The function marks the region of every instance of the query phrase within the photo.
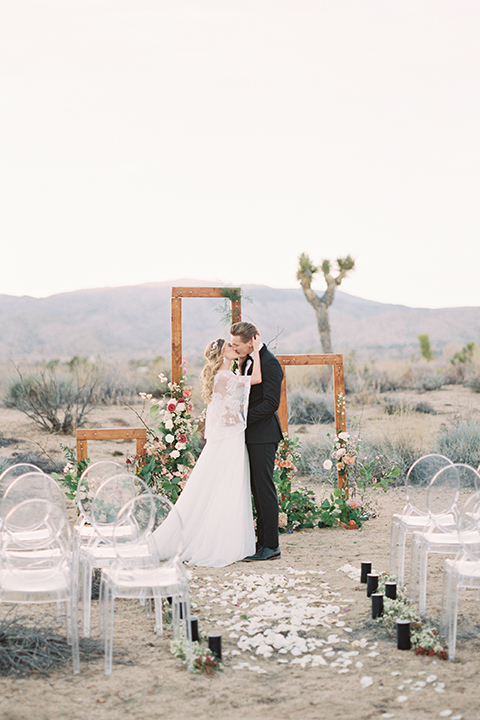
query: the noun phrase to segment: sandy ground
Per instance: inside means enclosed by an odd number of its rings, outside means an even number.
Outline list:
[[[480,717],[478,602],[467,594],[462,594],[456,662],[418,656],[411,651],[397,651],[395,640],[387,637],[381,625],[371,619],[371,604],[359,580],[361,560],[371,561],[375,572],[388,571],[391,515],[404,507],[403,489],[399,488],[379,497],[380,516],[370,519],[361,530],[315,529],[281,536],[282,559],[267,563],[238,564],[222,569],[192,569],[191,600],[202,634],[221,633],[224,655],[223,671],[211,677],[189,673],[171,653],[168,628],[162,638],[153,633],[153,622],[136,601],[117,601],[115,614],[114,667],[110,678],[104,675],[102,658],[82,662],[80,676],[73,676],[69,663],[46,677],[0,678],[0,720],[51,720],[58,717],[79,720],[119,720],[123,718],[216,718],[223,720],[246,718],[359,718],[402,718],[406,720],[447,717],[474,720]],[[27,418],[14,411],[0,411],[0,428],[3,439],[16,439],[1,449],[1,456],[35,450],[34,440],[62,465],[61,438],[39,434]],[[295,625],[309,647],[306,653],[294,654],[277,649],[267,658],[248,642],[259,630],[278,629],[279,622]],[[437,556],[430,563],[427,604],[429,617],[437,620],[440,610],[443,559]],[[138,424],[127,409],[103,408],[91,416],[91,424],[103,427]],[[98,443],[91,453],[93,459],[131,450],[127,446]],[[318,612],[323,607],[324,623],[308,626],[308,609]],[[283,620],[274,617],[279,608],[283,611]],[[451,395],[442,399],[451,407]],[[97,606],[94,600],[94,628]]]

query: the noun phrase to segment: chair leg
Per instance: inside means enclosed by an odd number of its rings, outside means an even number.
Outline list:
[[[91,607],[92,579],[92,568],[86,558],[83,563],[83,576],[82,589],[83,611],[83,633],[84,637],[90,637]]]
[[[458,603],[459,585],[457,580],[452,578],[454,585],[452,596],[452,602],[450,608],[450,613],[451,613],[449,626],[448,647],[448,660],[455,661],[456,646],[458,615]]]
[[[397,560],[398,546],[399,524],[399,518],[393,515],[392,521],[390,539],[389,567],[389,575],[396,576],[397,574]]]
[[[109,676],[112,672],[113,640],[114,612],[114,595],[112,590],[106,583],[104,590],[104,623],[105,645],[105,674]]]
[[[157,589],[153,589],[153,600],[149,600],[154,603],[155,621],[155,631],[157,635],[162,636],[163,634],[163,621],[162,614],[163,610],[162,601],[162,597],[161,592]]]

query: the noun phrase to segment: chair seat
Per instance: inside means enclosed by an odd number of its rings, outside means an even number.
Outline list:
[[[127,589],[152,588],[152,587],[164,589],[178,585],[181,580],[179,572],[174,566],[169,567],[141,568],[110,568],[102,571],[102,576],[106,582],[112,581],[118,589]]]
[[[6,568],[0,569],[0,585],[2,589],[2,600],[15,602],[14,598],[11,601],[7,595],[16,596],[21,594],[22,598],[26,594],[33,596],[45,596],[52,595],[52,601],[58,600],[58,594],[67,593],[70,588],[70,569],[66,564],[59,568],[32,569],[17,571]]]

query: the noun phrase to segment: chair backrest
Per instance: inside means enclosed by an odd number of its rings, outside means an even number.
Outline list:
[[[462,464],[452,464],[444,467],[438,471],[432,479],[427,490],[427,510],[433,525],[442,531],[451,532],[451,526],[447,527],[441,523],[441,518],[447,515],[451,514],[454,519],[458,521],[458,503],[462,482],[465,478],[465,470],[469,467]]]
[[[0,517],[3,521],[10,511],[17,505],[26,500],[44,500],[53,505],[57,505],[66,516],[66,503],[64,490],[61,487],[52,477],[41,472],[29,472],[19,476],[12,481],[5,490],[0,506]]]
[[[117,555],[123,556],[123,551],[128,548],[129,552],[132,546],[147,543],[149,535],[150,535],[154,526],[155,518],[155,507],[152,494],[147,487],[145,492],[136,496],[127,501],[119,511],[116,519],[114,523],[113,534],[113,541],[117,551]]]
[[[76,499],[78,510],[85,521],[90,522],[91,505],[96,492],[105,481],[114,476],[121,474],[125,474],[125,468],[113,461],[99,461],[88,466],[82,474],[78,483],[76,495]]]
[[[420,515],[428,516],[427,499],[427,490],[433,477],[444,467],[454,465],[447,457],[440,454],[430,453],[416,460],[408,470],[405,481],[405,490],[408,508],[407,511]]]
[[[2,498],[6,490],[13,480],[25,474],[35,472],[44,474],[42,470],[33,464],[25,463],[19,463],[6,468],[0,475],[0,498]]]
[[[98,536],[109,542],[113,542],[113,529],[120,512],[129,501],[139,495],[150,493],[148,487],[141,478],[125,473],[112,476],[104,481],[96,491],[90,506],[90,519]]]

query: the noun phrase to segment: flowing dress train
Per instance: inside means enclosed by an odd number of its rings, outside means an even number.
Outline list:
[[[182,559],[189,564],[210,567],[223,567],[255,552],[255,539],[251,499],[249,462],[245,441],[245,430],[251,377],[234,375],[231,371],[219,371],[215,377],[212,398],[207,408],[205,437],[206,444],[180,496],[175,504],[183,524],[183,546]],[[162,543],[168,522],[156,529],[153,537],[157,544]]]

